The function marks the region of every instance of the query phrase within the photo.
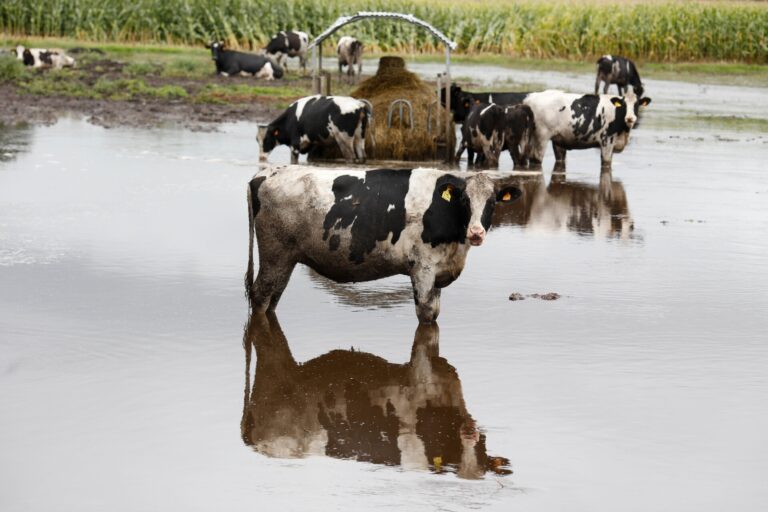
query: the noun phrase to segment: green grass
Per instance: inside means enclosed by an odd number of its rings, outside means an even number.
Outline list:
[[[549,2],[500,0],[495,2],[470,2],[422,0],[337,0],[296,0],[281,3],[265,0],[3,0],[0,4],[0,30],[11,36],[74,37],[88,42],[154,42],[166,45],[201,45],[215,37],[236,45],[257,48],[263,46],[271,35],[282,29],[302,29],[316,36],[339,16],[362,10],[387,10],[410,13],[431,23],[457,42],[462,53],[493,53],[514,58],[592,60],[603,53],[614,53],[649,62],[726,61],[768,64],[768,6],[765,2],[681,1],[630,2],[595,0],[579,3],[560,0]],[[369,50],[434,53],[443,49],[429,33],[405,22],[366,19],[338,33],[353,33],[365,42]],[[150,50],[158,54],[173,53],[176,49],[159,46]]]
[[[205,87],[195,96],[194,101],[201,103],[238,103],[258,100],[265,97],[276,98],[294,98],[306,95],[307,91],[304,89],[293,87],[285,87],[281,88],[243,85],[244,84],[224,86],[210,84]]]

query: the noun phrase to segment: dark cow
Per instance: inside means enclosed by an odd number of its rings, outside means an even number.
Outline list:
[[[347,74],[350,78],[355,76],[355,66],[357,66],[357,76],[361,76],[363,60],[362,58],[363,48],[363,44],[355,38],[350,36],[344,36],[339,39],[337,48],[339,75],[342,75],[342,66],[347,66]]]
[[[624,96],[571,94],[556,90],[549,90],[542,92],[529,94],[523,103],[530,107],[534,113],[535,125],[534,135],[528,156],[534,164],[541,164],[549,140],[553,142],[557,162],[564,163],[566,150],[576,149],[601,148],[601,163],[603,167],[610,167],[613,153],[622,152],[629,140],[630,131],[637,121],[641,106],[646,106],[651,102],[651,98],[639,98],[631,91]]]
[[[245,279],[246,291],[254,311],[274,310],[296,264],[301,263],[332,280],[340,282],[370,281],[395,275],[411,276],[417,315],[421,322],[434,322],[439,313],[440,291],[461,275],[469,248],[483,243],[496,203],[514,201],[521,193],[519,189],[488,173],[451,173],[434,169],[380,169],[365,171],[330,169],[320,172],[310,167],[291,166],[286,168],[267,168],[251,180],[248,191],[250,238],[248,267]],[[253,235],[258,239],[259,263],[258,277],[253,283]]]
[[[511,157],[515,168],[527,166],[527,158],[524,156],[529,152],[535,129],[535,120],[533,112],[529,106],[520,104],[505,106],[504,144],[502,150],[508,150]]]
[[[52,49],[28,48],[20,45],[10,51],[17,59],[22,61],[25,66],[29,66],[35,68],[44,68],[61,69],[65,67],[75,67],[75,59],[65,54],[63,50],[59,49]]]
[[[263,133],[259,134],[263,160],[279,144],[290,145],[292,153],[292,163],[297,163],[299,155],[307,153],[316,146],[323,145],[337,144],[347,162],[365,162],[365,137],[370,111],[366,103],[351,97],[315,95],[303,98],[290,105],[286,111],[268,125]]]
[[[601,81],[605,82],[603,93],[607,95],[610,84],[616,84],[620,96],[628,91],[628,86],[632,86],[635,94],[639,97],[643,97],[644,91],[643,86],[635,64],[631,60],[619,56],[605,55],[597,61],[597,75],[595,85],[595,94],[598,93]]]
[[[215,63],[217,73],[226,76],[239,75],[252,75],[258,78],[262,78],[269,80],[283,77],[283,71],[281,67],[275,63],[269,58],[262,55],[226,50],[223,42],[213,42],[205,47],[211,50],[212,59]]]
[[[281,31],[272,38],[265,49],[266,54],[276,59],[277,64],[283,66],[287,71],[287,57],[299,57],[300,65],[303,71],[306,72],[306,53],[308,48],[309,42],[307,33],[298,31]]]
[[[270,457],[298,458],[310,455],[349,459],[390,466],[398,465],[407,470],[453,471],[459,478],[478,479],[490,472],[500,475],[510,474],[509,459],[487,455],[486,435],[480,431],[467,409],[457,371],[445,358],[439,356],[439,327],[435,324],[420,324],[415,333],[409,361],[403,364],[392,363],[376,355],[354,350],[334,350],[302,363],[297,362],[275,315],[255,313],[250,318],[244,336],[246,374],[241,431],[243,441],[257,452]],[[255,350],[255,365],[250,364]]]
[[[503,106],[519,104],[531,93],[525,92],[486,92],[476,93],[465,91],[458,85],[452,84],[450,88],[451,109],[455,123],[462,124],[465,120],[474,105],[479,103],[490,104],[492,103]],[[442,104],[445,105],[445,91],[441,90],[441,97]]]
[[[473,106],[462,127],[462,139],[454,159],[458,162],[465,149],[467,150],[469,167],[474,165],[475,152],[482,154],[484,157],[483,161],[490,167],[498,167],[498,161],[504,142],[506,116],[504,108],[494,104],[484,104],[480,103]]]

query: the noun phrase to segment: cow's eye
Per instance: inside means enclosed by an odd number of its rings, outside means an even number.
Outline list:
[[[276,128],[273,133],[274,136],[278,136],[279,132],[278,128],[277,130]]]
[[[470,104],[468,103],[470,102],[465,102],[464,105],[465,108],[468,108]]]

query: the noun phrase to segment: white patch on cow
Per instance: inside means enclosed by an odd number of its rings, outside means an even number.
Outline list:
[[[273,80],[274,78],[273,68],[271,63],[267,61],[262,67],[256,74],[256,78],[263,78],[267,80]]]
[[[352,113],[361,108],[365,107],[364,103],[354,98],[346,96],[329,96],[334,102],[340,108],[341,114],[347,114]]]
[[[294,103],[296,106],[296,118],[300,120],[304,108],[309,101],[321,97],[321,95],[316,95],[305,97],[298,100]]]
[[[480,112],[480,117],[482,117],[488,110],[494,106],[494,104],[492,103],[490,104]]]
[[[387,212],[389,212],[395,209],[395,205],[393,204],[389,204],[387,210]]]

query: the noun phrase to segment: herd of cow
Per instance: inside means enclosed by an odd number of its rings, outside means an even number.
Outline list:
[[[251,180],[248,190],[250,244],[245,284],[252,311],[272,311],[278,303],[297,262],[336,282],[368,281],[400,274],[410,276],[418,320],[423,323],[434,323],[440,311],[440,290],[460,277],[470,247],[482,245],[497,205],[517,200],[523,193],[507,175],[484,172],[457,172],[429,169],[321,170],[293,165],[289,167],[266,167]],[[443,105],[449,104],[455,122],[462,125],[462,138],[455,159],[467,150],[469,165],[498,166],[500,152],[508,149],[516,167],[540,166],[547,146],[551,140],[557,163],[563,163],[568,149],[600,148],[602,169],[610,168],[613,153],[625,149],[631,129],[636,126],[641,107],[649,104],[634,63],[624,58],[606,55],[599,60],[594,94],[581,95],[554,90],[526,93],[472,93],[454,84],[442,97]],[[298,100],[259,132],[263,160],[279,143],[291,147],[291,164],[298,164],[298,156],[320,145],[337,144],[347,162],[365,162],[365,134],[371,115],[369,102],[349,97],[313,95]],[[258,242],[259,271],[254,281],[254,235]],[[613,82],[620,89],[617,96],[606,94]],[[598,94],[600,83],[605,82],[603,94]]]

